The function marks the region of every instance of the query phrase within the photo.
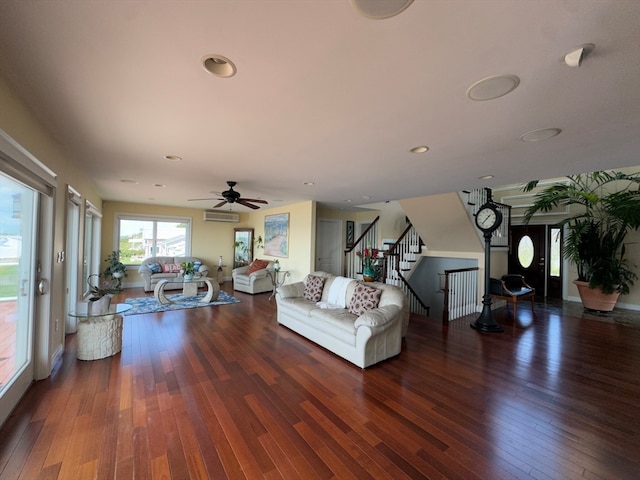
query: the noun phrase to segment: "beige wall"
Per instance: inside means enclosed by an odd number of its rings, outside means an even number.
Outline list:
[[[301,281],[309,272],[313,271],[315,263],[316,213],[316,202],[310,201],[301,203],[268,209],[261,209],[249,213],[248,227],[254,228],[254,239],[260,235],[264,240],[264,217],[268,215],[289,213],[289,255],[285,258],[278,258],[282,270],[291,272],[286,282],[290,283]],[[266,257],[263,250],[254,249],[254,258],[263,258],[269,260],[274,260],[278,257]]]
[[[21,100],[12,93],[11,89],[4,79],[0,76],[0,128],[31,154],[56,174],[58,185],[54,195],[53,252],[65,251],[65,219],[67,196],[66,197],[67,185],[71,185],[83,198],[87,199],[97,206],[101,205],[101,200],[90,178],[78,166],[80,159],[71,159]],[[64,346],[64,325],[66,317],[65,306],[65,263],[54,262],[53,258],[47,259],[41,257],[40,262],[45,262],[51,266],[50,291],[50,315],[46,324],[36,324],[36,336],[43,334],[49,337],[47,352],[41,352],[47,358],[41,358],[36,367],[38,378],[46,377],[50,372],[54,358],[62,353]]]

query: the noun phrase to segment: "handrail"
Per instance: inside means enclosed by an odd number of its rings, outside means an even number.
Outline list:
[[[388,251],[388,254],[394,254],[396,249],[401,242],[413,227],[412,223],[410,222],[409,222],[406,228],[403,232],[399,237],[398,239]]]
[[[421,307],[427,312],[427,316],[429,316],[430,307],[425,305],[415,291],[400,272],[398,272],[398,276],[402,281],[403,283],[411,293],[413,297],[413,300],[418,302]]]
[[[444,294],[444,298],[442,318],[442,322],[446,324],[450,321],[450,310],[449,293],[450,289],[449,286],[450,284],[449,279],[452,274],[462,273],[467,272],[474,271],[478,271],[480,267],[468,267],[458,269],[444,270],[444,287],[440,290],[442,290]]]
[[[351,253],[356,246],[362,241],[362,239],[366,237],[370,230],[374,228],[374,227],[377,223],[380,217],[381,216],[376,216],[376,217],[365,230],[357,239],[352,246],[344,251],[345,254]]]

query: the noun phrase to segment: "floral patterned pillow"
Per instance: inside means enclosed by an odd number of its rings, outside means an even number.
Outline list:
[[[317,302],[321,300],[324,285],[326,278],[312,275],[307,276],[307,280],[304,291],[304,298],[312,301]]]
[[[359,283],[355,288],[354,292],[349,305],[349,312],[359,316],[363,314],[367,311],[376,308],[378,306],[382,292],[381,290],[371,287]]]

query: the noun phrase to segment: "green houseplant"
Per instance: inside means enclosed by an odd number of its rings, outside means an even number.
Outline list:
[[[114,280],[115,285],[114,288],[118,290],[122,288],[122,278],[128,277],[126,266],[120,260],[120,251],[116,250],[109,254],[105,260],[107,266],[103,272],[102,276],[107,281]]]
[[[189,280],[193,278],[195,274],[195,266],[193,262],[182,262],[181,265],[182,272],[185,279]]]
[[[628,233],[640,227],[640,173],[628,174],[616,171],[597,171],[590,173],[566,177],[569,181],[550,185],[536,194],[534,202],[525,212],[524,220],[527,224],[537,212],[548,212],[555,208],[565,206],[573,207],[569,216],[559,222],[559,226],[567,225],[568,231],[564,243],[564,256],[576,265],[578,276],[577,283],[583,304],[587,308],[606,311],[612,310],[618,295],[629,293],[630,287],[638,277],[635,272],[636,266],[625,258],[625,240]],[[612,295],[610,306],[606,306],[599,303],[593,304],[582,295],[586,294],[599,294]],[[531,192],[537,185],[539,181],[532,181],[525,185],[524,192]]]

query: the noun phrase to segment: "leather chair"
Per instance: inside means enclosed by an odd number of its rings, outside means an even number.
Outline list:
[[[273,292],[273,287],[272,278],[267,273],[268,269],[273,273],[273,262],[268,260],[266,267],[249,273],[251,269],[251,265],[236,268],[232,270],[233,288],[235,290],[251,294],[267,292]]]
[[[501,299],[512,303],[514,318],[516,315],[517,303],[521,300],[530,299],[531,302],[532,312],[534,307],[535,293],[535,289],[526,283],[524,276],[517,274],[506,274],[500,279],[490,278],[490,294],[492,298]]]

